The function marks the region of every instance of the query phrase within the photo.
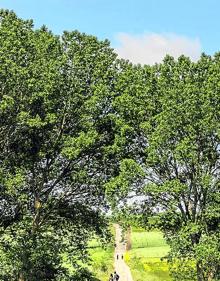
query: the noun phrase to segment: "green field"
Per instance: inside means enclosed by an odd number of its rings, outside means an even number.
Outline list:
[[[114,248],[112,244],[105,245],[105,248],[102,244],[98,239],[92,239],[89,243],[88,248],[90,259],[89,263],[83,264],[84,263],[79,264],[88,269],[97,279],[101,281],[105,281],[109,279],[110,273],[112,273],[114,269],[113,267],[114,261]],[[75,272],[75,270],[67,259],[66,254],[63,254],[63,259],[64,265],[71,273]]]
[[[113,242],[108,244],[103,247],[102,243],[100,242],[98,238],[96,239],[92,239],[89,243],[89,251],[91,258],[91,264],[89,267],[90,271],[93,272],[97,279],[101,280],[99,281],[104,281],[108,280],[109,276],[113,272],[114,268],[114,251]],[[115,234],[113,226],[112,228],[111,226],[110,230],[113,236],[113,238]]]
[[[114,269],[113,266],[114,261],[113,260],[113,253],[114,249],[113,247],[109,247],[106,249],[101,248],[103,247],[96,247],[98,248],[94,248],[90,249],[91,258],[92,260],[90,269],[95,275],[99,280],[104,281],[108,280],[110,273],[112,273]]]
[[[160,232],[156,231],[147,232],[140,229],[133,229],[131,235],[132,245],[132,249],[127,253],[125,258],[127,262],[130,267],[134,281],[170,281],[171,279],[168,272],[168,266],[166,260],[161,260],[162,257],[166,256],[169,250],[169,246],[168,246],[163,238],[162,234]]]

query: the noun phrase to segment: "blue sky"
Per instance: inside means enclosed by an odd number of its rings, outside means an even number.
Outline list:
[[[112,0],[0,0],[0,7],[3,8],[13,9],[21,18],[33,18],[36,27],[46,24],[54,33],[61,34],[63,30],[73,30],[77,29],[82,32],[95,35],[101,39],[108,38],[116,49],[120,56],[130,58],[136,62],[144,61],[147,53],[149,63],[159,60],[165,52],[169,52],[177,57],[181,52],[189,56],[195,60],[202,51],[211,54],[220,50],[220,0]],[[149,56],[153,61],[149,61]]]

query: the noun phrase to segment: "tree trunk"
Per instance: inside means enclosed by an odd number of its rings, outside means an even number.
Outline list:
[[[19,278],[18,281],[25,281],[23,273],[22,272],[19,274]]]
[[[198,261],[196,265],[197,273],[197,281],[205,281],[203,274],[203,271],[201,267],[200,266],[199,262]]]
[[[127,251],[131,249],[132,246],[131,241],[131,226],[128,226],[127,233],[127,237],[126,241],[127,239],[126,249]]]
[[[212,270],[208,275],[208,279],[206,280],[210,281],[213,280],[214,274]]]

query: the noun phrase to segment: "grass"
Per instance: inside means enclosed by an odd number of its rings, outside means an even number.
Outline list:
[[[158,231],[154,231],[148,232],[144,231],[141,229],[133,229],[131,238],[132,242],[132,249],[124,256],[131,269],[132,274],[134,281],[170,281],[171,279],[169,276],[168,266],[166,260],[161,260],[162,257],[166,256],[169,250],[169,246],[168,246],[163,238],[162,234]]]
[[[84,264],[82,263],[81,265],[89,269],[89,271],[93,273],[97,279],[101,280],[99,281],[105,281],[109,279],[110,273],[112,273],[114,269],[113,267],[114,261],[114,249],[113,245],[109,244],[110,245],[106,245],[106,248],[104,248],[101,242],[97,239],[93,239],[89,242],[88,249],[90,256],[90,260],[89,264]],[[69,262],[65,254],[63,254],[63,260],[65,268],[66,268],[72,273],[76,272],[75,271],[75,270]]]
[[[101,247],[92,248],[90,249],[91,261],[92,259],[90,270],[95,273],[96,277],[102,281],[108,280],[110,273],[112,273],[114,268],[113,267],[113,254],[114,248],[110,246],[105,249],[104,249]]]
[[[114,270],[114,249],[113,244],[106,245],[105,249],[98,239],[92,239],[89,244],[89,251],[91,258],[91,264],[89,267],[90,271],[92,271],[99,280],[104,281],[108,280],[108,279],[110,275]],[[110,230],[113,236],[115,235],[115,231],[113,227],[111,227]]]

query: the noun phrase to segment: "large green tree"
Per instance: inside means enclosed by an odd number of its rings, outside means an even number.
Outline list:
[[[171,247],[170,260],[173,265],[172,273],[177,280],[208,280],[214,278],[218,278],[220,257],[219,252],[220,245],[219,234],[219,172],[220,122],[219,70],[220,64],[218,53],[213,57],[202,55],[199,61],[195,63],[183,56],[176,61],[171,57],[167,56],[163,63],[151,67],[126,65],[116,83],[121,95],[115,99],[114,104],[118,119],[125,129],[123,137],[125,147],[121,146],[121,156],[126,158],[121,163],[119,175],[111,180],[108,184],[109,194],[114,195],[116,199],[130,195],[140,195],[138,207],[140,213],[140,198],[142,200],[146,223],[160,228],[164,233]]]
[[[111,49],[108,41],[99,41],[94,37],[76,32],[64,32],[61,37],[55,36],[45,26],[35,31],[32,21],[21,20],[13,12],[2,10],[0,14],[0,172],[0,227],[1,231],[0,244],[0,280],[18,280],[22,281],[47,280],[91,280],[85,270],[80,271],[80,266],[87,256],[86,249],[87,241],[95,233],[103,236],[105,232],[106,222],[100,212],[105,206],[103,183],[108,179],[107,170],[111,171],[111,162],[107,160],[105,147],[112,142],[111,131],[111,119],[108,115],[113,92],[116,63],[116,56]],[[65,262],[76,269],[71,272],[66,268]]]

